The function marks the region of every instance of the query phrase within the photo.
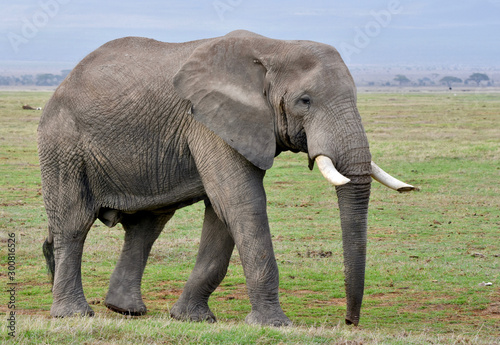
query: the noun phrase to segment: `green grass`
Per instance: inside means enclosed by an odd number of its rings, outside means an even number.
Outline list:
[[[149,311],[146,317],[128,318],[109,312],[102,304],[123,240],[123,232],[120,226],[110,229],[99,223],[95,224],[87,239],[82,268],[85,294],[98,316],[94,318],[50,319],[49,312],[52,300],[41,247],[47,233],[36,150],[36,128],[41,112],[21,110],[22,104],[43,105],[52,94],[40,92],[0,92],[0,245],[2,257],[0,272],[2,287],[0,294],[0,339],[22,344],[106,344],[153,343],[301,344],[305,343],[348,344],[498,344],[500,333],[500,178],[500,99],[497,94],[360,94],[358,103],[369,139],[374,160],[393,175],[422,189],[418,193],[399,194],[373,182],[369,217],[366,289],[361,324],[358,328],[344,326],[345,302],[340,224],[334,188],[327,184],[316,169],[311,173],[307,168],[307,157],[302,154],[281,154],[266,176],[270,223],[280,272],[281,304],[295,327],[280,329],[244,325],[244,318],[250,309],[241,264],[235,251],[227,276],[210,300],[210,305],[219,320],[217,325],[182,323],[171,320],[168,312],[179,296],[195,261],[203,215],[202,204],[197,204],[179,211],[167,226],[153,248],[143,280],[143,296]],[[11,340],[7,334],[7,239],[9,233],[16,233],[17,337]],[[480,286],[481,282],[492,282],[493,286]]]

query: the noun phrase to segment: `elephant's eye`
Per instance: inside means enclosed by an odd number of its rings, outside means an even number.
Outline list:
[[[310,106],[311,102],[311,99],[309,95],[305,95],[300,98],[300,102],[305,105]]]

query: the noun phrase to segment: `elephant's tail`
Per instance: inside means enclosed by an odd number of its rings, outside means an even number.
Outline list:
[[[55,267],[54,249],[54,245],[53,241],[49,243],[49,239],[47,238],[44,243],[43,246],[43,253],[45,257],[48,271],[51,281],[52,285],[54,283]]]

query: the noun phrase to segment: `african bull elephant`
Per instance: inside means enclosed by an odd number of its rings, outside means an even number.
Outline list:
[[[203,200],[206,207],[199,251],[194,269],[180,298],[170,312],[173,317],[179,319],[216,321],[206,302],[224,277],[235,245],[240,254],[252,309],[245,321],[254,324],[286,325],[291,323],[282,311],[278,298],[278,269],[273,251],[266,209],[266,196],[263,186],[264,172],[272,166],[274,157],[285,151],[307,153],[311,170],[315,161],[323,175],[337,187],[343,237],[347,302],[346,323],[358,325],[364,286],[368,202],[372,175],[393,189],[408,190],[414,188],[387,175],[372,163],[368,143],[356,105],[356,90],[352,77],[337,51],[331,46],[315,42],[274,40],[245,31],[236,31],[222,37],[183,43],[165,43],[145,38],[129,37],[111,41],[85,57],[59,86],[45,108],[38,128],[39,150],[44,200],[48,218],[49,234],[43,248],[53,277],[52,316],[94,315],[84,296],[81,279],[81,263],[84,241],[91,226],[98,218],[109,227],[122,223],[125,230],[123,250],[112,276],[105,304],[114,311],[136,315],[146,313],[140,290],[142,276],[151,247],[166,224],[178,208]]]

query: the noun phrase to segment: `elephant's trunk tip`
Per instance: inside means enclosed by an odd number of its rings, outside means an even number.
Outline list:
[[[359,317],[357,318],[346,318],[345,321],[346,325],[351,325],[358,326],[359,322]]]

